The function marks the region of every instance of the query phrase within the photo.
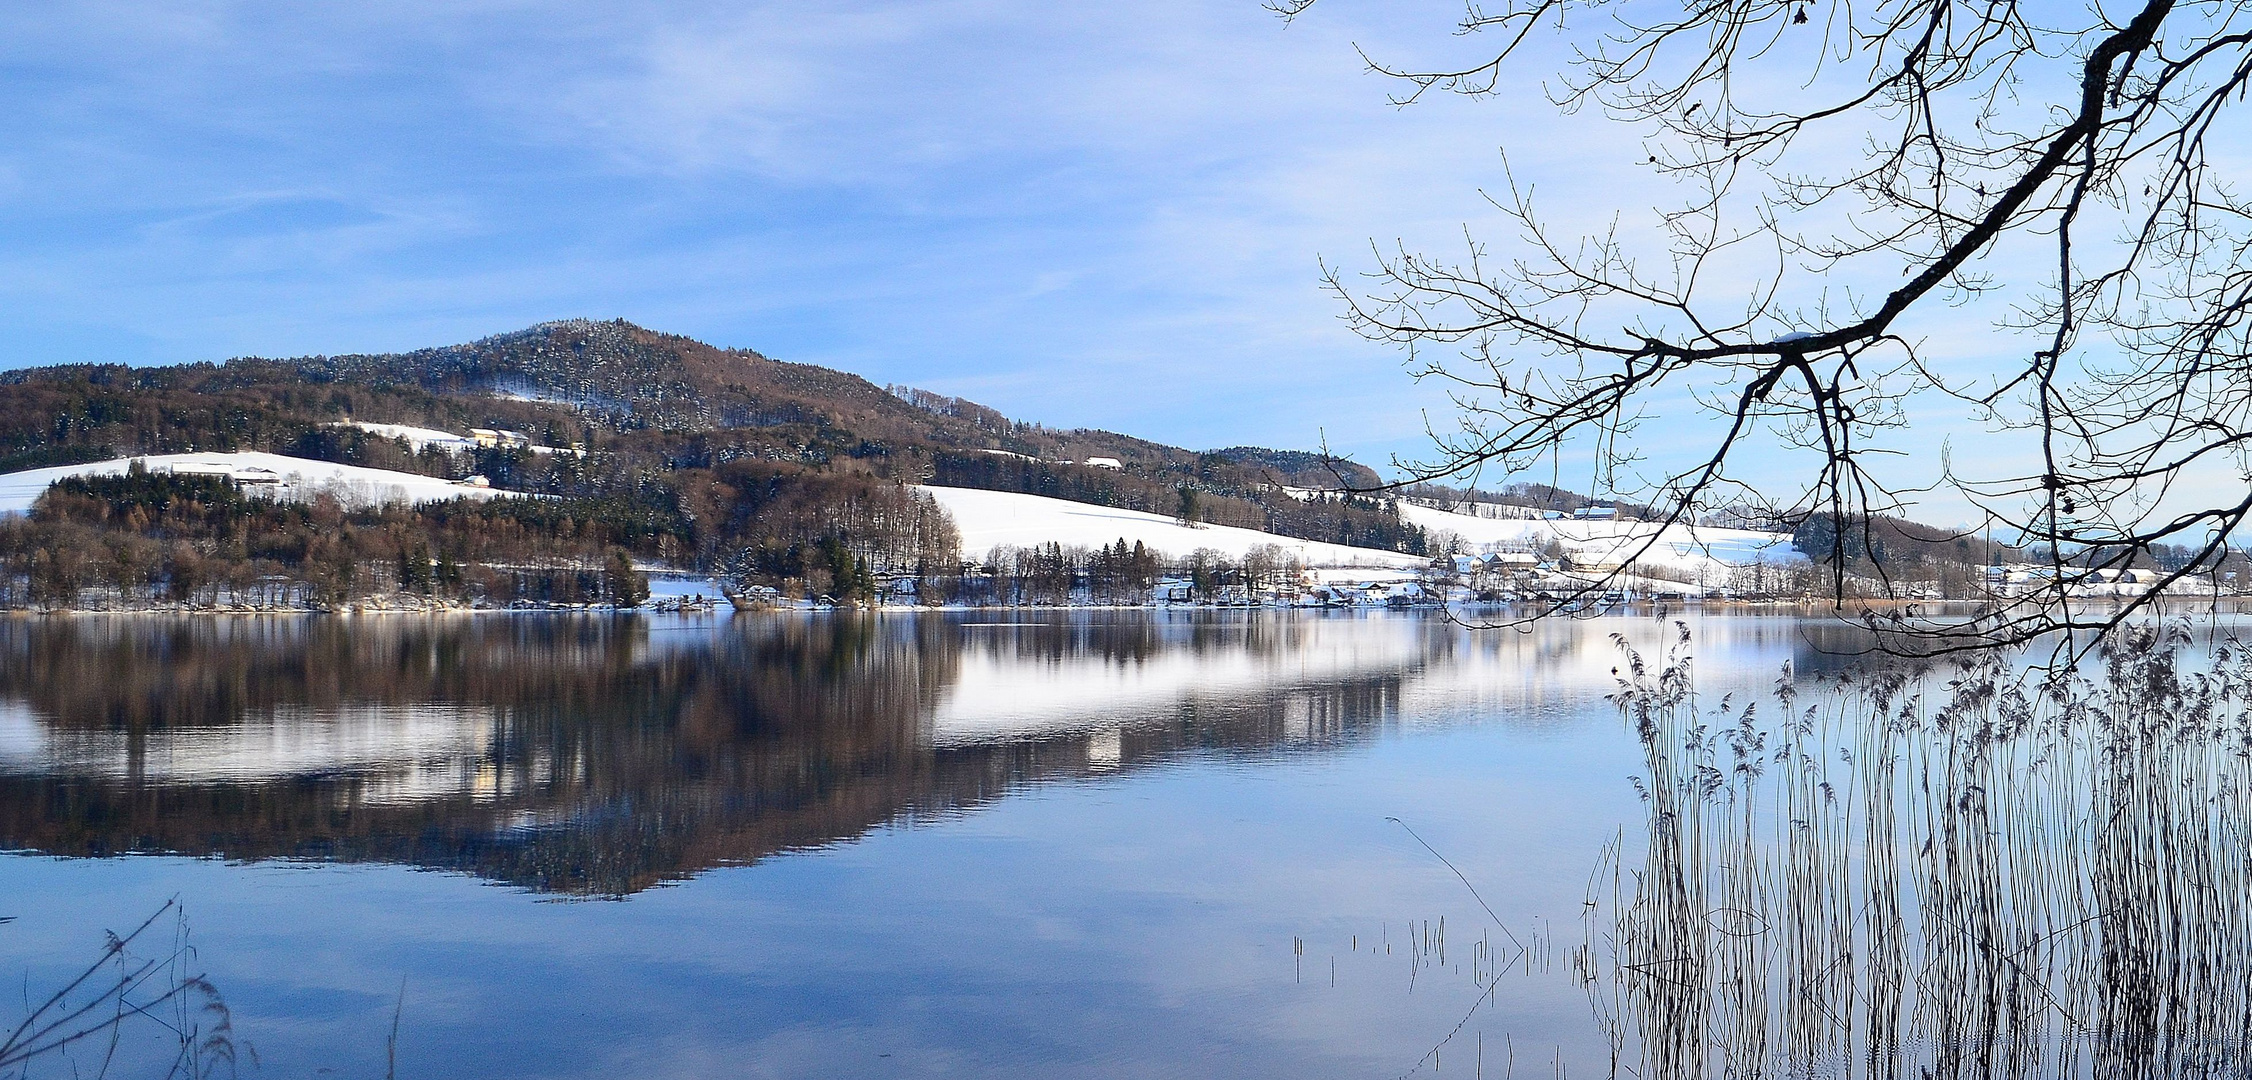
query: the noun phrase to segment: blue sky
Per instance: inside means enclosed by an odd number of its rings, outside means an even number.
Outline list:
[[[1502,95],[1484,99],[1436,96],[1401,110],[1358,51],[1412,69],[1485,59],[1495,40],[1451,34],[1462,8],[1444,0],[1328,0],[1289,25],[1251,0],[1147,0],[1129,5],[996,0],[597,3],[484,0],[305,5],[160,0],[0,8],[0,366],[82,361],[171,362],[403,349],[458,342],[564,317],[612,318],[983,401],[1023,420],[1119,430],[1186,446],[1330,446],[1372,464],[1425,450],[1424,410],[1446,425],[1447,401],[1407,378],[1397,351],[1356,338],[1319,285],[1321,259],[1354,271],[1373,264],[1369,244],[1445,254],[1476,237],[1499,260],[1524,250],[1482,193],[1506,184],[1502,156],[1560,238],[1617,228],[1648,245],[1655,209],[1685,196],[1647,171],[1642,133],[1592,115],[1558,116],[1536,81],[1559,71],[1557,42],[1538,39]],[[1944,461],[2002,476],[2032,467],[2024,441],[1942,408],[1889,435],[1903,487],[1931,483]],[[1940,369],[1977,373],[2028,348],[1996,332],[1994,304],[1919,311],[1901,325]],[[1706,448],[1715,420],[1677,396],[1635,434],[1650,472]],[[1796,311],[1899,281],[1891,264],[1794,276],[1780,304]],[[1810,474],[1770,442],[1742,460],[1743,473],[1785,503]],[[2054,260],[2044,235],[2001,244],[1986,262],[2030,286]],[[1703,275],[1707,297],[1753,296],[1769,255]],[[1815,159],[1852,162],[1862,134],[1848,127],[1809,144]],[[1975,520],[1967,503],[1933,492],[1919,514],[1935,521]],[[1589,489],[1592,459],[1578,450],[1550,479]],[[1781,56],[1777,87],[1798,87],[1797,60]]]
[[[1340,0],[1287,27],[1252,0],[1164,0],[1126,5],[950,0],[914,3],[471,3],[13,5],[0,20],[0,253],[0,364],[167,362],[411,348],[460,341],[560,317],[608,317],[973,398],[1047,424],[1108,427],[1193,446],[1332,443],[1370,460],[1416,446],[1428,393],[1410,386],[1393,351],[1354,338],[1317,284],[1318,258],[1364,262],[1370,238],[1440,246],[1490,222],[1477,189],[1499,177],[1498,144],[1514,135],[1513,155],[1633,155],[1631,139],[1611,148],[1522,136],[1554,121],[1530,102],[1442,100],[1399,111],[1353,49],[1414,61],[1469,48],[1448,35],[1457,7]]]

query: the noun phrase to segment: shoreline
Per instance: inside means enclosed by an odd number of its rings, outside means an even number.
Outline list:
[[[1378,605],[1243,604],[1239,603],[935,605],[894,604],[859,606],[820,605],[802,602],[735,608],[724,602],[696,611],[598,605],[495,607],[464,605],[352,605],[336,608],[288,607],[257,608],[168,606],[75,608],[0,608],[0,618],[91,617],[334,617],[339,618],[581,615],[701,617],[798,614],[935,614],[1007,611],[1066,612],[1291,612],[1514,616],[1529,619],[1669,615],[1695,613],[1819,615],[1857,622],[1863,614],[1902,612],[1910,617],[1971,616],[1991,607],[1992,601],[1952,600],[1858,600],[1845,607],[1826,600],[1693,599],[1627,602],[1579,611],[1542,611],[1523,602],[1455,605],[1421,604],[1400,608]],[[2168,597],[2143,604],[2151,614],[2213,613],[2238,615],[2252,613],[2252,595],[2217,597]],[[2083,602],[2088,609],[2125,607],[2125,601],[2093,598]]]

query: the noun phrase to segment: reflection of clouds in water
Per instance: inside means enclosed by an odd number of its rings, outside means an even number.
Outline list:
[[[0,714],[0,769],[153,783],[253,783],[346,772],[367,778],[359,797],[368,802],[411,801],[437,794],[496,794],[499,781],[483,763],[495,723],[495,712],[488,707],[357,705],[317,709],[283,706],[221,726],[172,728],[134,734],[120,730],[47,727],[36,722],[28,709],[18,706]]]

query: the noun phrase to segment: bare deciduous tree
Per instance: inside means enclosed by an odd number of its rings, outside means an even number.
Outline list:
[[[2252,508],[2251,204],[2230,183],[2248,113],[2230,109],[2252,82],[2252,12],[2233,0],[2131,0],[2124,6],[1893,0],[1505,0],[1470,7],[1459,29],[1483,51],[1453,70],[1375,69],[1396,80],[1402,104],[1435,92],[1490,96],[1542,87],[1560,111],[1603,118],[1633,165],[1678,182],[1680,197],[1643,224],[1560,231],[1513,176],[1490,199],[1518,234],[1499,256],[1474,239],[1458,257],[1378,250],[1373,267],[1329,277],[1362,334],[1409,348],[1417,376],[1449,385],[1460,422],[1435,431],[1437,455],[1408,465],[1418,481],[1496,470],[1515,475],[1592,457],[1602,485],[1676,523],[1755,500],[1787,520],[1820,513],[1850,523],[1936,501],[1978,508],[2007,542],[2050,560],[2047,585],[1994,601],[1974,625],[1919,625],[1915,648],[1939,652],[2118,624],[2217,564]],[[2120,601],[2084,600],[2088,572],[2134,564],[2158,544],[2188,547],[2193,556]],[[1980,429],[2021,452],[1956,454],[1927,477],[1938,422]],[[1696,431],[1694,454],[1670,456],[1636,449],[1636,432],[1661,413],[1670,439]],[[1992,332],[1942,331],[1964,309]],[[1785,491],[1773,481],[1775,457],[1798,463]],[[1276,0],[1284,17],[1303,16],[1317,0]],[[1845,559],[1835,558],[1831,590],[1846,595]]]

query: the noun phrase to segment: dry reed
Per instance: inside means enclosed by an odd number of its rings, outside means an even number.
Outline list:
[[[2044,673],[1996,655],[1947,669],[1896,668],[1804,686],[1786,669],[1768,701],[1702,700],[1695,691],[1686,627],[1656,661],[1627,648],[1616,701],[1646,752],[1647,847],[1638,866],[1610,846],[1590,884],[1584,941],[1572,962],[1612,1046],[1613,1072],[1658,1080],[1728,1077],[2214,1077],[2252,1074],[2252,848],[2246,841],[2252,777],[2252,656],[2234,642],[2198,648],[2184,625],[2124,631],[2087,665]]]

